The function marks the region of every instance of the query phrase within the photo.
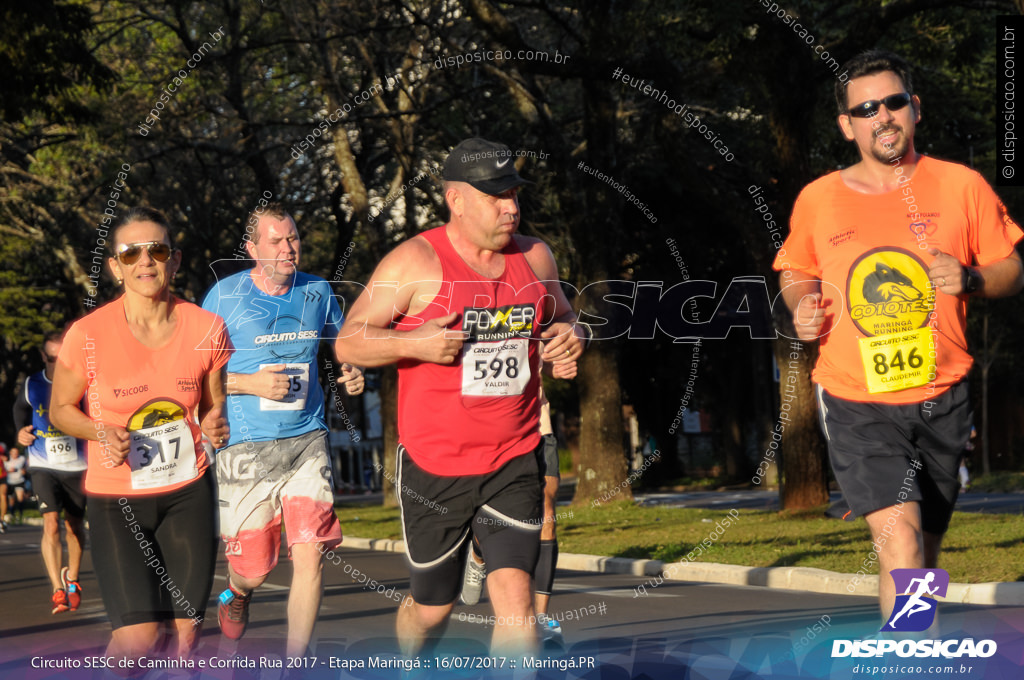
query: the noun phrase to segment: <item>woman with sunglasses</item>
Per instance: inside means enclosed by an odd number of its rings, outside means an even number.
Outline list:
[[[201,438],[203,431],[212,441],[226,441],[229,433],[223,411],[225,398],[224,368],[232,350],[222,318],[172,295],[169,285],[181,262],[181,252],[173,248],[169,226],[160,211],[134,207],[118,220],[111,235],[115,256],[108,259],[110,270],[125,293],[74,323],[68,331],[56,365],[50,406],[52,423],[66,434],[88,440],[85,488],[88,498],[93,562],[104,604],[114,630],[106,655],[119,658],[151,656],[160,637],[163,622],[171,622],[174,641],[166,650],[168,657],[189,657],[197,641],[212,583],[216,549],[214,484]]]

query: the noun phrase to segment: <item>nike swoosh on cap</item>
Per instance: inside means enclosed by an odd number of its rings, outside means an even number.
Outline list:
[[[496,167],[498,168],[502,168],[508,163],[510,159],[507,158],[503,161],[496,161]]]

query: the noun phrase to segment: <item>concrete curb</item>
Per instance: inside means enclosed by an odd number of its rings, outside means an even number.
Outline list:
[[[750,567],[717,563],[691,562],[664,563],[658,560],[619,558],[585,554],[559,553],[557,566],[562,569],[600,573],[653,577],[636,588],[650,591],[665,580],[762,587],[839,595],[854,595],[878,597],[878,575],[843,574],[820,569],[801,567]],[[950,583],[945,601],[969,604],[1015,606],[1024,606],[1024,582],[992,582],[976,584]],[[403,540],[374,539],[346,536],[342,545],[349,548],[405,553],[405,545]]]

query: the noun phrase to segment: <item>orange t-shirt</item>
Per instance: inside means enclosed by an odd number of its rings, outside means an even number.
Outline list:
[[[161,348],[148,348],[137,340],[127,325],[122,297],[101,307],[74,323],[67,332],[58,361],[87,381],[85,397],[88,415],[94,422],[123,427],[131,433],[131,447],[126,463],[115,467],[107,461],[100,441],[90,440],[87,444],[86,491],[90,494],[132,496],[166,493],[185,486],[203,475],[209,464],[201,440],[197,411],[206,375],[225,366],[233,350],[222,318],[188,302],[175,298],[176,327],[171,339]]]
[[[967,295],[951,296],[934,290],[926,274],[934,258],[927,251],[934,247],[958,259],[964,265],[986,265],[1012,255],[1015,243],[1024,235],[986,181],[976,172],[957,164],[922,156],[911,179],[885,194],[864,194],[848,187],[835,171],[806,186],[794,205],[790,233],[774,261],[774,270],[793,269],[821,279],[826,318],[813,380],[837,397],[849,400],[906,404],[927,401],[964,378],[972,365],[965,338]]]

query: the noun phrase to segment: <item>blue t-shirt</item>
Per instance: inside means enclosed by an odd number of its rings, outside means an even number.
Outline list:
[[[319,429],[327,429],[324,417],[324,396],[318,378],[317,352],[320,339],[336,339],[343,321],[343,315],[328,282],[322,278],[296,271],[291,288],[283,295],[273,296],[262,291],[254,283],[250,269],[218,281],[209,291],[202,307],[223,317],[235,351],[227,365],[228,373],[253,374],[266,365],[286,364],[285,372],[291,378],[291,389],[283,401],[274,401],[251,395],[228,395],[226,404],[231,432],[228,446],[248,441],[265,441],[294,437]]]
[[[53,427],[49,415],[49,407],[52,384],[46,377],[45,372],[41,371],[26,378],[21,398],[32,410],[32,433],[37,438],[25,451],[30,468],[45,469],[67,472],[80,472],[86,470],[85,445],[83,441],[67,435]]]

